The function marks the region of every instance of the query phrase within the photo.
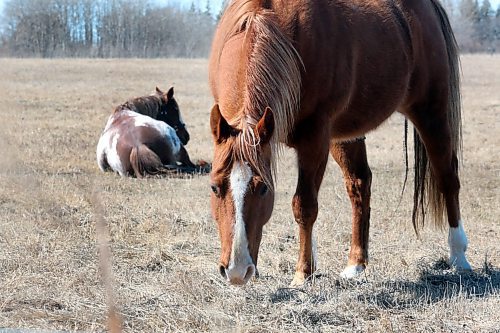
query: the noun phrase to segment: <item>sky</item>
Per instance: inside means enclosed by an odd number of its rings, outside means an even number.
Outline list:
[[[178,4],[183,7],[188,8],[190,7],[193,2],[197,7],[204,9],[205,9],[207,1],[205,0],[157,0],[158,3],[163,4]],[[212,13],[216,14],[220,12],[222,6],[223,0],[210,0],[210,4],[212,12]],[[3,1],[5,0],[0,0],[0,2]]]

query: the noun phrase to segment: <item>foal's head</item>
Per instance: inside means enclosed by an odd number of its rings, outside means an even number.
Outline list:
[[[249,126],[244,129],[238,129],[229,125],[216,104],[211,110],[211,128],[214,140],[214,156],[211,175],[211,204],[213,216],[217,223],[221,242],[220,274],[232,284],[245,284],[250,278],[256,274],[256,265],[263,227],[271,217],[274,201],[274,193],[271,166],[271,148],[270,141],[274,128],[274,119],[272,111],[267,108],[259,121],[253,126]]]
[[[182,119],[180,112],[179,107],[174,97],[174,90],[172,86],[166,94],[157,87],[156,88],[156,93],[160,98],[162,103],[161,104],[160,109],[157,115],[157,120],[163,121],[175,129],[176,133],[184,146],[187,144],[190,138],[189,134]]]

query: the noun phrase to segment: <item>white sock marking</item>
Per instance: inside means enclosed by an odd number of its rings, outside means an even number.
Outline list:
[[[365,269],[364,265],[349,265],[344,269],[340,275],[341,278],[347,279],[351,279],[356,277],[360,275]]]
[[[463,222],[459,219],[459,224],[457,228],[450,227],[449,231],[448,242],[450,250],[450,256],[449,263],[450,265],[460,269],[470,270],[471,267],[467,260],[465,256],[465,252],[468,244],[468,240],[463,226]]]

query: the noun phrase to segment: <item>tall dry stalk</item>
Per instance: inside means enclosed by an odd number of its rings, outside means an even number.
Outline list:
[[[99,257],[99,269],[101,273],[101,277],[106,293],[106,301],[108,309],[107,318],[107,326],[110,333],[122,333],[122,320],[119,314],[116,304],[113,286],[112,265],[112,259],[109,244],[110,236],[108,226],[104,217],[104,208],[101,203],[101,199],[98,190],[94,189],[92,196],[92,202],[95,211],[96,227],[96,234]]]

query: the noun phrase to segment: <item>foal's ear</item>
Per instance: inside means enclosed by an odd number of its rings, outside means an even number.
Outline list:
[[[260,144],[265,144],[269,142],[273,133],[275,124],[273,111],[267,106],[263,115],[255,127],[255,131],[259,138]]]
[[[212,108],[210,118],[210,125],[213,137],[215,142],[220,143],[226,139],[231,135],[231,128],[220,112],[219,105],[215,104]]]
[[[160,87],[156,86],[156,92],[158,95],[162,95],[163,93],[163,91],[158,88]]]
[[[169,99],[173,98],[174,92],[174,88],[172,87],[168,90],[167,94],[167,98]]]

